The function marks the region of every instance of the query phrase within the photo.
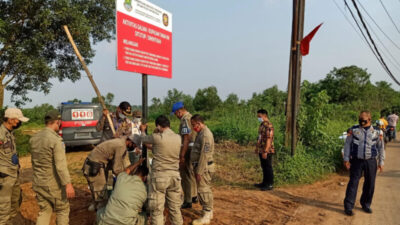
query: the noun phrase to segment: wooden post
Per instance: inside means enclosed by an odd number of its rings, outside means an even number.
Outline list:
[[[291,147],[291,155],[293,156],[295,153],[297,142],[297,115],[299,110],[300,96],[301,72],[301,61],[302,57],[300,53],[300,41],[302,40],[303,36],[304,18],[305,0],[293,0],[293,11],[292,32],[292,36],[290,50],[289,80],[288,85],[288,97],[286,109],[286,124],[285,143],[286,147]]]
[[[107,109],[107,108],[98,88],[94,80],[92,75],[89,70],[74,41],[72,36],[71,35],[67,26],[68,25],[64,25],[63,27],[72,46],[74,50],[74,51],[82,65],[94,89],[96,93],[100,103],[102,105],[103,109]],[[108,113],[107,118],[109,123],[112,131],[115,136],[115,129],[113,123],[109,114]]]

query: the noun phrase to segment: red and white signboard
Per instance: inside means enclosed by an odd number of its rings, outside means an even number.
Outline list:
[[[117,69],[127,71],[170,78],[172,78],[172,14],[146,0],[116,0],[117,53]]]
[[[72,120],[93,120],[94,116],[93,109],[72,109],[71,112],[72,115],[71,116]]]

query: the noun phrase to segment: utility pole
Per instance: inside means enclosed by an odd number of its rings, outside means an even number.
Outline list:
[[[297,133],[297,115],[299,110],[300,96],[301,72],[301,65],[302,57],[300,51],[300,43],[303,37],[304,23],[305,0],[293,0],[293,11],[292,30],[292,34],[290,48],[289,76],[288,83],[288,95],[286,107],[286,121],[285,144],[286,147],[291,147],[291,155],[293,156],[295,153],[298,138]]]

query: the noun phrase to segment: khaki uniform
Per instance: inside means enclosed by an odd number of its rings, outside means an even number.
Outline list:
[[[32,165],[33,171],[33,189],[36,193],[38,203],[40,210],[36,225],[49,225],[52,213],[56,211],[57,219],[57,225],[65,225],[69,224],[69,215],[70,209],[69,202],[66,195],[65,185],[71,183],[69,171],[68,171],[65,153],[65,147],[60,136],[53,130],[49,128],[45,128],[30,139]]]
[[[165,201],[166,201],[169,212],[170,221],[172,225],[179,225],[183,224],[182,214],[180,208],[182,204],[182,195],[181,178],[179,172],[179,158],[181,143],[181,137],[173,132],[171,129],[167,129],[160,133],[154,133],[148,136],[141,136],[142,143],[147,144],[152,144],[152,149],[153,157],[151,169],[152,173],[151,175],[148,199],[148,206],[151,213],[152,220],[151,225],[164,225],[164,214],[163,216]]]
[[[187,151],[185,155],[185,165],[180,168],[180,173],[182,180],[182,186],[184,194],[184,202],[188,202],[188,203],[192,202],[192,197],[197,197],[197,187],[192,165],[190,162],[190,156],[192,147],[196,137],[196,132],[194,131],[190,121],[192,116],[188,111],[181,119],[180,123],[179,132],[182,138],[182,144],[184,135],[190,135],[190,142]]]
[[[201,177],[201,181],[197,183],[197,187],[201,205],[203,206],[203,210],[209,211],[213,210],[213,196],[211,188],[211,177],[215,170],[215,166],[213,161],[214,147],[214,139],[212,133],[206,125],[197,135],[191,154],[191,163],[193,164],[194,172],[195,174],[199,174]]]
[[[143,205],[144,205],[147,199],[147,191],[145,185],[139,176],[133,175],[134,176],[129,175],[125,172],[123,172],[118,175],[114,190],[105,208],[98,210],[97,215],[98,221],[98,225],[144,225],[146,220],[145,212],[142,212]]]
[[[20,202],[21,194],[19,179],[19,166],[14,135],[3,124],[0,127],[0,225],[7,224],[12,224],[12,219],[18,214]]]
[[[117,119],[116,115],[110,113],[110,116],[113,122],[114,128],[116,132],[116,137],[128,136],[132,134],[132,130],[133,126],[132,121],[127,118],[123,119]],[[96,126],[96,127],[98,131],[103,131],[101,142],[107,141],[108,140],[113,139],[114,136],[107,118],[103,116],[102,116],[98,122]]]
[[[125,161],[127,154],[126,137],[122,137],[106,141],[95,147],[92,151],[88,156],[83,166],[83,173],[87,180],[91,191],[93,199],[96,204],[96,208],[100,208],[106,204],[107,198],[107,191],[108,171],[112,170],[113,174],[117,175],[125,169],[126,165]]]

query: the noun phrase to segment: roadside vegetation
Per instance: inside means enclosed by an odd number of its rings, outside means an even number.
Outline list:
[[[261,179],[261,171],[259,165],[258,156],[254,154],[254,145],[257,139],[258,123],[256,116],[256,111],[261,108],[268,110],[272,122],[275,128],[275,146],[276,152],[274,161],[275,179],[277,185],[310,183],[342,168],[341,150],[343,146],[343,140],[338,139],[341,134],[357,122],[360,110],[370,110],[373,115],[373,121],[377,120],[381,113],[387,115],[393,111],[399,112],[400,92],[394,90],[389,83],[382,81],[374,83],[370,81],[370,74],[364,69],[354,66],[340,68],[335,68],[323,79],[314,83],[303,81],[301,89],[301,106],[298,119],[298,126],[299,140],[295,156],[290,156],[290,150],[284,146],[286,92],[280,90],[275,86],[253,94],[252,98],[244,100],[232,93],[225,100],[221,99],[216,88],[212,86],[204,89],[199,89],[194,97],[186,94],[176,89],[170,90],[164,98],[153,98],[149,109],[150,131],[154,128],[154,120],[157,116],[162,114],[170,116],[172,128],[177,132],[179,125],[179,121],[170,112],[173,103],[177,101],[183,101],[189,111],[193,114],[198,113],[204,116],[207,124],[213,132],[217,145],[215,159],[218,168],[213,181],[218,185],[225,185],[248,188]],[[28,142],[30,133],[24,130],[40,129],[43,125],[43,117],[46,111],[55,107],[45,104],[31,109],[23,109],[24,114],[31,119],[21,130],[16,132],[19,154],[27,154],[29,150]],[[112,105],[111,93],[107,104]],[[75,99],[71,101],[79,102],[81,100]]]

